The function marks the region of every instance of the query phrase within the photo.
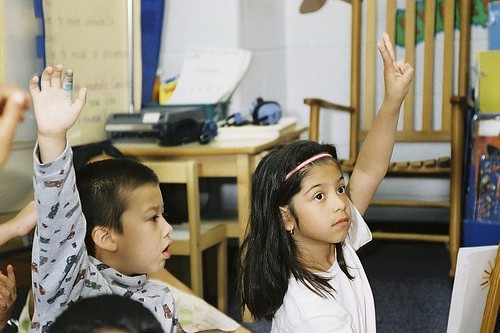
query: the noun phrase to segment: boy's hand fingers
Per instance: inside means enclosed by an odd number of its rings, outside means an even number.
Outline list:
[[[49,66],[45,68],[42,73],[41,78],[40,86],[41,90],[44,90],[50,88],[51,84],[51,80],[54,69],[52,69],[54,68]]]
[[[37,76],[39,75],[35,75],[30,79],[29,84],[29,90],[32,96],[40,92],[40,88],[39,86],[40,78]]]
[[[81,88],[78,95],[77,99],[74,102],[72,107],[73,107],[75,111],[80,112],[81,108],[82,110],[86,102],[87,89],[85,88]]]
[[[70,69],[69,69],[64,73],[63,84],[62,86],[67,96],[70,98],[72,97],[73,85],[73,71]]]
[[[63,66],[60,64],[59,64],[55,66],[53,72],[51,76],[51,87],[53,87],[57,88],[61,87],[61,79],[63,70]]]

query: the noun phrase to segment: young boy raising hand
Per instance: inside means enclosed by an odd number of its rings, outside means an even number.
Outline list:
[[[34,185],[38,219],[32,254],[32,276],[35,304],[35,309],[30,332],[47,332],[51,324],[70,304],[84,298],[105,294],[116,294],[142,302],[157,318],[165,332],[177,332],[178,322],[173,297],[168,288],[147,280],[145,275],[163,270],[165,262],[170,256],[169,250],[172,228],[163,217],[163,201],[157,178],[153,171],[138,162],[126,159],[105,160],[87,165],[79,173],[77,183],[72,162],[72,151],[67,140],[67,131],[74,125],[85,104],[86,90],[82,88],[73,102],[71,95],[73,74],[69,69],[63,74],[63,67],[60,65],[44,69],[40,79],[36,76],[31,79],[29,86],[32,97],[38,133],[34,154]]]

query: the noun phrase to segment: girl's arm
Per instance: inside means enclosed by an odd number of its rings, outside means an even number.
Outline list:
[[[28,109],[29,99],[28,94],[21,89],[13,86],[0,85],[0,165],[2,165],[6,160],[10,150],[12,141],[18,124],[20,122],[24,119],[24,112]]]
[[[35,226],[37,222],[37,216],[34,201],[31,201],[28,205],[23,208],[14,218],[0,225],[0,246],[4,244],[10,240],[15,237],[20,237],[28,234]]]
[[[385,97],[371,128],[361,147],[349,184],[349,192],[351,200],[361,214],[364,214],[371,200],[387,171],[392,154],[395,141],[397,127],[401,106],[412,81],[414,70],[409,63],[396,62],[393,46],[388,35],[384,33],[383,40],[378,42],[377,46],[383,60],[384,70]]]

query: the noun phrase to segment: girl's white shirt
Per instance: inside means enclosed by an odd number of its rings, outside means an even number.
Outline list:
[[[294,278],[290,279],[288,289],[281,306],[276,313],[273,319],[271,333],[296,332],[335,332],[368,333],[376,332],[375,308],[372,291],[365,273],[356,251],[372,239],[371,233],[366,223],[354,205],[350,203],[352,215],[350,228],[344,243],[344,257],[350,273],[355,278],[351,281],[341,270],[336,260],[330,269],[319,275],[331,277],[330,284],[335,290],[334,297],[320,297]]]

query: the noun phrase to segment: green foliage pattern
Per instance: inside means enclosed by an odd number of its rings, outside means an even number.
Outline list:
[[[471,24],[485,28],[486,28],[488,23],[488,4],[489,0],[472,0],[472,11]],[[425,14],[425,0],[417,0],[416,5],[416,35],[415,39],[416,43],[422,42],[424,38]],[[405,32],[405,9],[397,9],[396,16],[396,44],[399,46],[404,46]],[[444,0],[437,0],[436,5],[436,18],[435,35],[443,31]],[[457,1],[457,5],[455,9],[455,29],[459,29],[460,13]]]

